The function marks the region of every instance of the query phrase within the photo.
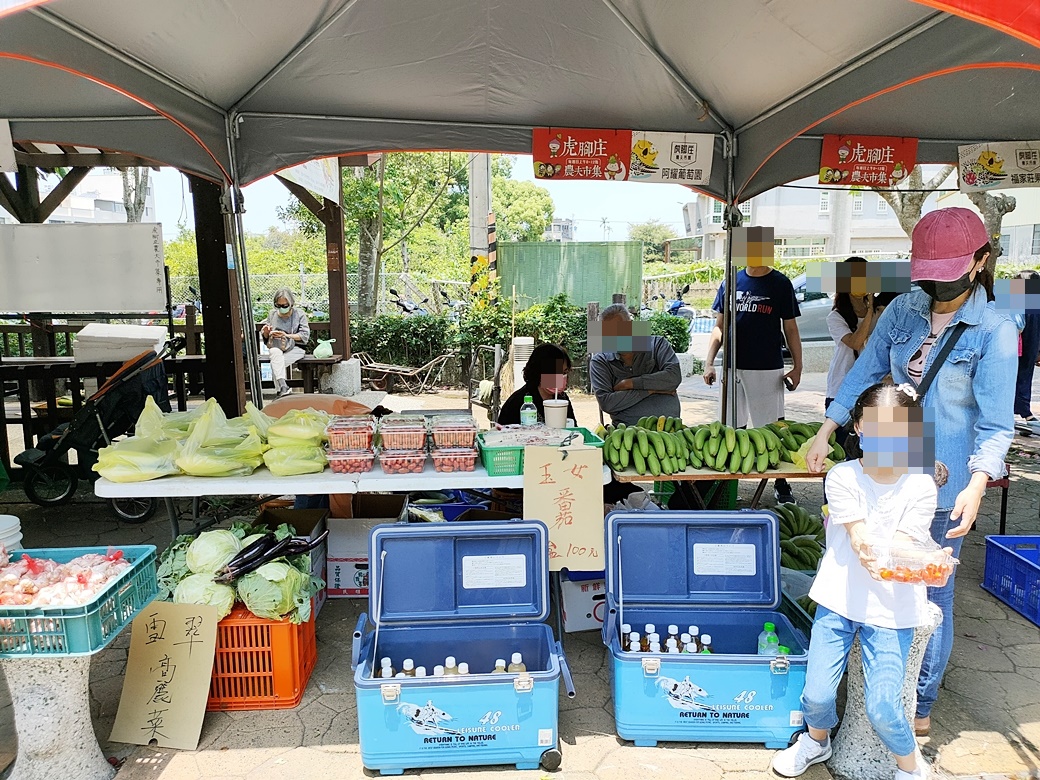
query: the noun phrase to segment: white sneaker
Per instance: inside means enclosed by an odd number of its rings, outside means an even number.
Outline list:
[[[894,780],[929,780],[931,777],[930,766],[923,756],[919,748],[916,752],[917,766],[913,772],[907,772],[898,768],[895,773]]]
[[[826,745],[822,745],[814,739],[806,732],[802,732],[792,746],[774,755],[772,762],[773,771],[785,777],[796,777],[801,775],[812,765],[827,761],[831,756],[832,750],[829,738]],[[904,777],[897,780],[906,780]]]

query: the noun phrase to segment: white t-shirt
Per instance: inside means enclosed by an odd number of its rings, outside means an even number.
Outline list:
[[[852,367],[856,359],[854,351],[841,340],[852,332],[844,318],[837,310],[831,309],[826,318],[826,323],[831,337],[835,345],[835,350],[828,370],[826,398],[835,398],[844,379]]]
[[[907,474],[891,485],[878,484],[865,474],[859,461],[849,461],[835,465],[828,473],[825,488],[829,515],[825,552],[809,596],[816,602],[852,621],[880,627],[897,629],[915,627],[927,621],[927,591],[925,585],[874,580],[853,550],[845,524],[861,520],[866,523],[869,537],[883,544],[891,541],[897,530],[922,541],[930,539],[930,528],[937,504],[937,491],[933,478],[925,474]]]

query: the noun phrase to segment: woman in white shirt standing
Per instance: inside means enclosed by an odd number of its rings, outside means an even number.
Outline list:
[[[860,352],[864,347],[876,321],[872,295],[865,291],[866,268],[857,268],[852,275],[855,279],[863,280],[860,285],[852,285],[853,289],[861,285],[863,292],[837,292],[834,297],[834,304],[826,319],[828,330],[835,346],[827,377],[827,386],[824,410],[829,406]],[[844,427],[836,430],[836,440],[843,446],[848,432]],[[867,261],[861,257],[850,257],[844,262],[866,265]]]
[[[810,642],[806,680],[801,706],[807,728],[792,746],[773,757],[773,770],[786,777],[800,776],[809,766],[826,761],[831,755],[830,732],[837,724],[836,697],[854,638],[858,633],[862,649],[867,716],[879,737],[896,758],[895,780],[917,780],[928,776],[928,768],[917,748],[913,726],[906,717],[902,697],[907,661],[915,627],[928,621],[926,585],[895,581],[878,567],[875,549],[908,540],[927,542],[937,502],[936,481],[925,464],[932,462],[935,473],[942,472],[934,460],[934,452],[923,452],[920,443],[929,439],[916,390],[909,385],[875,384],[863,392],[851,413],[864,457],[833,466],[824,485],[829,513],[826,551],[809,595],[818,605]]]

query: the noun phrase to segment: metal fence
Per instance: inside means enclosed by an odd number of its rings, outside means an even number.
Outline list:
[[[432,279],[407,273],[381,274],[378,301],[378,312],[383,314],[400,312],[394,301],[389,289],[396,289],[403,298],[419,303],[427,299],[425,306],[431,313],[445,312],[447,308],[439,291],[443,289],[453,300],[462,297],[469,291],[465,282]],[[328,278],[326,274],[251,274],[249,278],[254,308],[266,312],[276,291],[284,287],[292,290],[300,305],[311,312],[327,314],[329,305]],[[198,277],[178,276],[170,279],[171,294],[174,305],[195,302],[199,285]],[[357,274],[347,274],[349,304],[354,311],[358,306],[359,279]]]

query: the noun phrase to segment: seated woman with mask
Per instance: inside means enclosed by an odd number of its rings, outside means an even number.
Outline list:
[[[274,292],[273,299],[274,306],[259,334],[270,350],[270,361],[276,396],[281,397],[291,392],[287,382],[287,368],[305,356],[305,348],[311,335],[307,318],[303,311],[295,307],[295,300],[291,291],[285,287]]]

